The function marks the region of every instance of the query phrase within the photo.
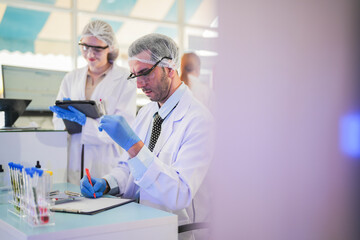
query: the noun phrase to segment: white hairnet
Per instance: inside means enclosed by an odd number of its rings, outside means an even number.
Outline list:
[[[116,37],[112,28],[109,24],[104,21],[100,20],[95,20],[91,21],[85,26],[81,35],[81,38],[91,36],[93,36],[102,41],[106,43],[109,47],[110,51],[108,57],[109,62],[113,62],[118,56],[119,52],[119,49]]]
[[[177,70],[180,64],[179,57],[179,50],[177,44],[169,37],[161,34],[153,33],[144,36],[138,39],[130,45],[129,50],[128,48],[129,61],[136,60],[141,62],[150,64],[154,64],[158,61],[164,57],[169,57],[173,60],[164,59],[160,62],[158,66],[171,68]]]

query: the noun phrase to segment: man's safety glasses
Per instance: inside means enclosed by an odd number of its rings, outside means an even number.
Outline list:
[[[132,73],[129,75],[127,79],[129,80],[132,79],[143,76],[150,74],[153,69],[164,59],[167,59],[172,60],[172,58],[168,57],[164,57],[162,58],[151,67],[151,68],[144,71],[136,75],[137,74]]]

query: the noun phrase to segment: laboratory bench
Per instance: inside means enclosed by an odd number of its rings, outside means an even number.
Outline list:
[[[34,239],[38,240],[47,239],[55,240],[60,239],[94,240],[99,239],[147,239],[168,240],[177,239],[178,230],[177,215],[156,209],[133,202],[117,207],[92,215],[88,215],[65,213],[55,212],[53,217],[55,224],[48,226],[32,227],[20,217],[15,215],[8,210],[11,205],[7,203],[5,204],[0,204],[0,225],[1,239],[24,239],[29,240]],[[79,186],[67,183],[54,184],[53,190],[56,189],[62,191],[66,190],[79,192]]]

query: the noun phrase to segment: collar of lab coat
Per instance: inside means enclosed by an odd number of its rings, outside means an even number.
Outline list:
[[[129,72],[125,71],[121,71],[119,66],[114,63],[113,66],[113,67],[108,73],[105,78],[108,76],[109,76],[109,78],[114,80],[115,81],[122,79],[126,79],[124,80],[128,81],[126,78],[129,76],[126,74],[130,74]],[[122,74],[119,74],[120,73]]]
[[[158,111],[159,114],[162,119],[165,119],[173,110],[176,107],[182,96],[186,90],[186,86],[182,81],[180,85],[176,90],[167,100]]]
[[[113,67],[110,70],[102,81],[118,81],[122,79],[126,80],[126,74],[129,72],[125,71],[122,71],[120,67],[118,65],[114,64],[113,63]],[[79,69],[79,77],[80,75],[82,89],[81,94],[81,99],[85,99],[85,92],[86,80],[88,71],[88,67],[87,65],[84,67]]]
[[[163,123],[162,130],[157,143],[153,151],[153,153],[157,156],[173,132],[174,125],[183,118],[191,105],[193,98],[192,93],[186,85],[186,89],[179,102],[175,109],[172,112],[166,119]],[[136,121],[135,121],[133,126],[138,136],[145,142],[146,137],[151,138],[146,134],[151,134],[151,129],[149,132],[149,129],[153,120],[153,115],[158,111],[158,107],[157,102],[150,102],[148,105],[144,106],[144,111],[140,111]]]
[[[186,90],[180,100],[178,104],[169,116],[165,120],[162,125],[162,131],[153,151],[157,157],[159,153],[172,134],[173,133],[174,125],[184,117],[190,106],[192,101],[192,94],[186,85]],[[156,112],[156,108],[155,106],[155,110],[154,114]]]
[[[125,71],[121,71],[120,67],[118,65],[114,64],[113,65],[113,66],[106,74],[105,80],[106,78],[114,80],[119,80],[126,77],[127,72]],[[85,83],[88,70],[88,66],[86,65],[85,67],[79,69],[80,71],[80,75],[83,77],[80,79],[83,79],[85,85]],[[122,74],[119,74],[120,73]]]
[[[128,72],[122,71],[121,71],[119,66],[114,63],[111,69],[107,72],[104,80],[107,79],[111,79],[115,81],[116,80],[123,79],[121,78],[127,77],[126,74]],[[81,68],[81,72],[84,77],[84,79],[86,79],[85,76],[86,77],[88,70],[88,66],[86,65],[85,67]],[[118,73],[120,72],[121,74]]]

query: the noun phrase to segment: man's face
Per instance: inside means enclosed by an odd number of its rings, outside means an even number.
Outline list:
[[[151,101],[159,102],[161,106],[170,96],[171,84],[171,80],[168,76],[168,69],[160,67],[155,67],[148,75],[142,76],[136,78],[137,84],[137,88],[141,88],[144,93],[149,97]],[[129,61],[130,71],[136,75],[140,74],[149,69],[154,65],[140,62],[136,60]]]

